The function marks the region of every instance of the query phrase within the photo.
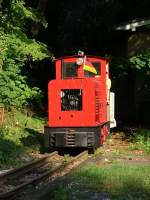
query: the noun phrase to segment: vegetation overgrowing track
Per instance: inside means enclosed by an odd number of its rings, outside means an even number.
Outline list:
[[[29,185],[35,185],[42,181],[43,180],[48,179],[51,181],[57,178],[58,177],[63,175],[70,171],[73,168],[77,166],[86,159],[88,155],[88,151],[85,151],[75,157],[70,158],[66,159],[62,156],[58,155],[56,151],[38,160],[25,165],[21,167],[10,171],[1,175],[0,176],[0,199],[16,199],[16,198],[20,191],[21,191]]]

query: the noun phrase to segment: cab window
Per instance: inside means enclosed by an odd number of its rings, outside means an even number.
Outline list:
[[[61,73],[62,79],[68,78],[72,78],[77,77],[77,64],[74,62],[63,62],[62,65]]]

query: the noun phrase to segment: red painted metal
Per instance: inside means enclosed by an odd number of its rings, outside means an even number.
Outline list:
[[[56,70],[56,80],[49,81],[48,88],[48,126],[53,127],[89,127],[101,126],[107,122],[106,99],[106,67],[108,60],[101,57],[93,56],[87,56],[88,60],[93,63],[94,62],[100,63],[100,76],[91,77],[84,77],[83,67],[79,65],[78,70],[77,77],[68,78],[63,80],[61,73],[62,73],[62,64],[66,62],[76,62],[77,56],[72,56],[70,57],[65,57],[55,60]],[[67,89],[76,89],[82,91],[82,110],[77,110],[61,111],[61,91]],[[101,129],[103,137],[102,138],[101,142],[105,141],[106,132],[105,127]]]
[[[101,144],[104,144],[106,142],[108,131],[107,125],[105,123],[105,125],[101,127],[101,139],[100,137],[101,141]]]

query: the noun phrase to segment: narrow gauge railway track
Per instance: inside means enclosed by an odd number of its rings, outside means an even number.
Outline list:
[[[58,177],[63,175],[70,171],[73,168],[77,166],[87,158],[89,152],[85,151],[75,157],[71,158],[66,161],[64,160],[63,156],[59,156],[57,152],[54,152],[38,160],[25,165],[21,167],[10,171],[1,175],[0,176],[0,199],[15,199],[15,198],[19,193],[21,191],[29,185],[35,185],[41,182],[45,179],[53,180]]]

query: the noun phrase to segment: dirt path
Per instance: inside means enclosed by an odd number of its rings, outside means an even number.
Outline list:
[[[150,164],[150,155],[146,154],[145,152],[141,150],[137,150],[129,140],[128,138],[127,138],[123,135],[119,133],[111,136],[111,137],[103,147],[98,149],[95,153],[95,155],[91,160],[93,162],[98,165],[102,165],[117,164],[121,163],[120,164],[143,165]],[[90,162],[90,160],[88,161]]]

